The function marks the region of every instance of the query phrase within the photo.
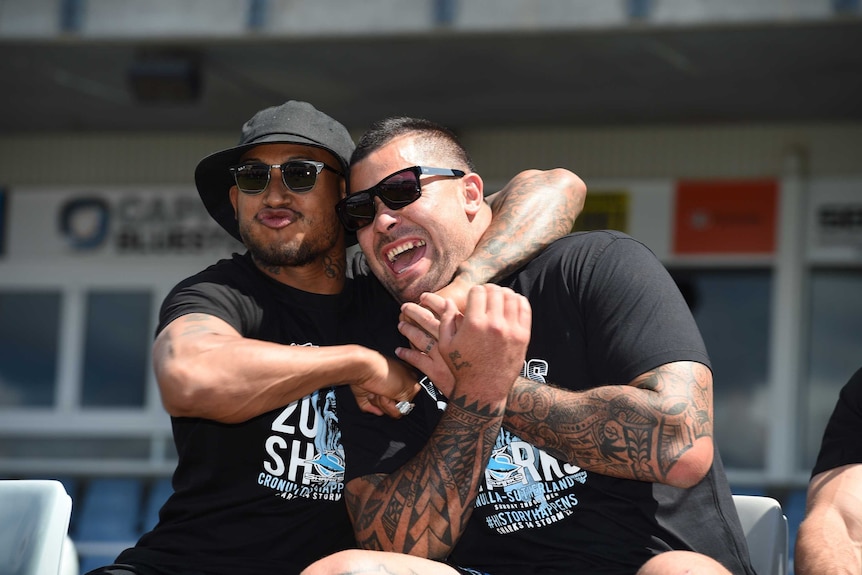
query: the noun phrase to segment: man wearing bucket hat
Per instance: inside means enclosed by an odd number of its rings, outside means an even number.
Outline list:
[[[239,145],[201,159],[194,176],[199,193],[212,218],[248,248],[179,283],[163,301],[152,356],[164,406],[170,414],[179,461],[172,479],[174,492],[161,509],[159,523],[112,564],[90,573],[158,575],[195,573],[218,574],[296,573],[317,558],[355,544],[342,497],[344,468],[333,386],[350,383],[365,411],[398,418],[409,410],[418,387],[413,369],[372,349],[376,334],[397,329],[399,308],[386,292],[366,278],[347,278],[345,231],[333,208],[345,192],[348,161],[355,145],[345,127],[305,102],[291,101],[259,112],[243,126]],[[507,239],[503,246],[509,263],[478,250],[476,259],[460,269],[472,282],[491,279],[482,275],[529,257],[522,244],[534,251],[570,230],[586,191],[577,176],[560,169],[546,172],[532,171],[517,176],[494,221]],[[531,204],[530,230],[511,229],[516,218],[504,210],[524,210],[523,201]],[[510,344],[500,335],[484,332],[476,344],[489,350]],[[524,192],[547,186],[547,193]]]

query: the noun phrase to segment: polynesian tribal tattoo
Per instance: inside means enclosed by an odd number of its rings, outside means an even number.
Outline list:
[[[665,366],[644,374],[632,386],[616,385],[596,388],[573,394],[569,391],[565,399],[560,399],[560,391],[549,385],[520,378],[510,395],[504,426],[528,441],[561,459],[601,474],[652,482],[665,481],[672,467],[699,437],[712,437],[711,394],[711,378],[705,365],[684,363]]]

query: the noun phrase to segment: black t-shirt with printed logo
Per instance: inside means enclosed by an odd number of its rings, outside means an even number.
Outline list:
[[[225,424],[197,418],[171,418],[179,461],[172,480],[175,492],[161,510],[158,525],[118,557],[118,562],[148,566],[164,573],[203,572],[217,574],[295,574],[311,562],[330,553],[355,545],[343,498],[343,451],[337,424],[333,389],[327,388],[240,424]],[[351,280],[341,295],[318,295],[297,290],[275,281],[258,270],[248,255],[234,255],[232,259],[223,260],[177,285],[162,303],[158,332],[174,319],[190,313],[204,313],[223,319],[245,337],[297,346],[320,346],[344,343],[344,323],[360,319],[353,304],[357,291]],[[380,306],[394,306],[386,292],[375,292],[381,296]],[[388,315],[390,330],[395,331],[393,316]]]
[[[743,535],[718,453],[707,476],[691,489],[614,478],[590,472],[550,456],[504,428],[498,438],[466,530],[450,558],[451,563],[497,575],[596,573],[631,575],[655,553],[673,549],[694,550],[714,557],[736,575],[753,575]],[[572,234],[558,241],[503,283],[529,298],[533,311],[532,335],[523,372],[525,376],[575,390],[626,383],[657,366],[674,361],[695,361],[709,366],[708,356],[690,310],[666,271],[646,246],[622,233],[603,231]],[[372,473],[391,473],[421,449],[440,417],[441,399],[421,394],[413,413],[396,421],[359,414],[349,396],[339,397],[338,410],[345,450],[346,480]],[[654,422],[643,421],[644,445],[650,445],[648,434],[657,432]],[[620,402],[619,418],[636,414]],[[608,421],[605,431],[610,435],[621,428]],[[608,442],[608,449],[615,449],[620,442]]]

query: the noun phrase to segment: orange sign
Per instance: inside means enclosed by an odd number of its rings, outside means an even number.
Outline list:
[[[749,181],[733,180],[729,181],[681,181],[677,183],[673,249],[676,254],[755,254],[771,253],[775,250],[778,188],[777,182],[772,180],[759,180]]]

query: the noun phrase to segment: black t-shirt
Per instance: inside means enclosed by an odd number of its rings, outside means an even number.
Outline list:
[[[165,573],[184,573],[195,570],[215,574],[294,574],[316,559],[355,544],[343,499],[343,457],[332,389],[325,388],[295,402],[239,424],[225,424],[197,418],[172,418],[173,434],[179,458],[172,482],[175,491],[161,510],[159,524],[119,557],[118,562],[152,566]],[[200,312],[222,318],[245,337],[297,346],[320,346],[344,343],[346,335],[339,327],[358,318],[353,302],[360,287],[350,280],[342,295],[319,295],[297,290],[275,281],[258,270],[248,255],[234,255],[232,259],[223,260],[177,285],[162,303],[158,331],[180,316]],[[382,293],[380,305],[392,306],[392,299]],[[370,308],[372,291],[361,296]],[[394,331],[394,322],[389,315],[390,329]]]
[[[862,463],[862,415],[862,368],[859,368],[841,389],[837,402],[825,429],[816,463],[812,471],[812,477],[822,472],[845,465]]]
[[[556,459],[503,428],[498,438],[466,530],[450,558],[453,563],[497,575],[550,574],[632,574],[655,553],[673,549],[693,550],[715,557],[736,575],[751,575],[746,544],[718,453],[709,474],[695,487],[688,489],[603,476]],[[502,283],[527,296],[533,309],[532,337],[522,375],[576,390],[611,384],[626,384],[640,374],[670,361],[694,361],[710,366],[706,350],[689,309],[666,270],[644,245],[619,232],[575,233],[556,242],[526,266]],[[338,406],[346,457],[346,481],[370,473],[391,473],[421,449],[439,419],[441,398],[421,395],[411,415],[395,421],[361,415],[347,396]]]

